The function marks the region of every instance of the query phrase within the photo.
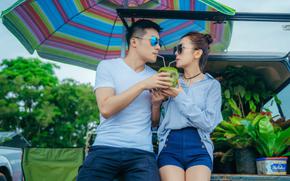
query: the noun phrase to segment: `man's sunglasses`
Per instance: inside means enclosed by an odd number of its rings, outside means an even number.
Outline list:
[[[149,39],[141,37],[139,37],[135,36],[135,38],[141,39],[145,39],[150,40],[150,42],[151,46],[155,47],[158,43],[161,48],[162,46],[162,45],[160,41],[161,40],[154,36],[150,36],[152,37]]]
[[[178,45],[173,48],[173,53],[174,55],[177,51],[177,54],[181,54],[183,51],[183,49],[189,49],[198,50],[198,48],[189,48],[185,47],[181,44]]]

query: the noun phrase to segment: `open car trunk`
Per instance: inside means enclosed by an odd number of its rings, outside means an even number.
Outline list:
[[[165,58],[167,66],[170,62],[175,60],[175,56],[173,53],[173,46],[177,44],[180,37],[190,31],[197,31],[203,33],[209,33],[213,36],[214,40],[212,45],[206,70],[214,75],[218,75],[226,66],[237,66],[235,67],[247,66],[256,70],[262,74],[271,90],[277,92],[289,84],[290,76],[290,65],[289,61],[290,55],[290,14],[256,13],[237,13],[232,16],[227,15],[217,12],[193,11],[152,10],[136,9],[117,9],[118,14],[124,25],[128,28],[128,19],[133,20],[144,18],[150,19],[158,23],[163,28],[168,28],[165,26],[181,26],[187,23],[192,23],[191,27],[175,29],[174,36],[161,33],[161,41],[164,41],[167,46],[161,49],[161,53]],[[158,59],[156,63],[149,65],[155,69],[159,69],[163,64],[162,60]]]

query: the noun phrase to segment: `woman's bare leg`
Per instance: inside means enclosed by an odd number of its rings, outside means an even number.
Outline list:
[[[186,172],[186,179],[184,180],[189,181],[210,181],[211,174],[211,170],[206,166],[200,165],[196,166],[193,166],[187,169]]]
[[[177,166],[169,165],[165,166],[164,166],[159,169],[160,175],[162,181],[185,181],[185,171],[181,168]]]

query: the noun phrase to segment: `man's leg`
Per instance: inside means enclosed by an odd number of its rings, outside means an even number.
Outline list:
[[[119,148],[103,146],[95,146],[90,149],[89,153],[84,162],[82,166],[80,167],[79,172],[77,178],[78,181],[111,181],[116,176],[119,171],[120,165],[120,159],[119,154],[120,150]]]
[[[156,160],[154,154],[149,152],[135,149],[126,149],[128,150],[123,163],[122,166],[124,173],[124,177],[126,181],[160,181],[160,178]]]

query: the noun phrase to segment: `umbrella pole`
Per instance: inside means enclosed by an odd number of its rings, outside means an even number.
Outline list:
[[[126,37],[125,39],[126,33],[126,29],[127,28],[123,27],[123,35],[121,47],[121,58],[124,58],[125,57],[126,43]]]
[[[123,34],[122,38],[121,53],[121,58],[124,58],[125,57],[126,47],[126,28],[127,27],[123,26]],[[123,4],[124,2],[124,8],[127,8],[128,6],[128,0],[124,0]]]

